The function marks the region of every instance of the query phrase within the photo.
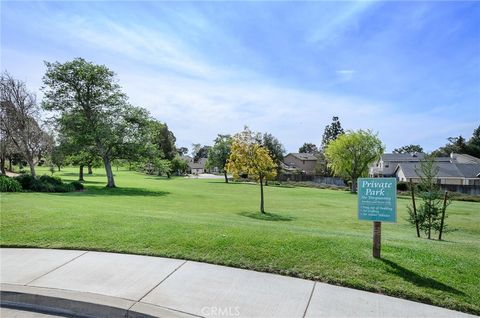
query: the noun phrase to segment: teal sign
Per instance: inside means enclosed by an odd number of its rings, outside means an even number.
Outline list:
[[[358,216],[359,220],[364,220],[396,223],[396,211],[397,213],[396,204],[396,178],[360,178],[357,180],[358,202]]]

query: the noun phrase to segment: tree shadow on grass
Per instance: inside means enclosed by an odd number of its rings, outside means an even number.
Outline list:
[[[422,276],[410,270],[403,267],[392,261],[385,259],[380,260],[391,268],[387,268],[387,271],[402,278],[407,281],[412,283],[417,286],[430,288],[444,291],[445,292],[451,293],[459,295],[466,295],[462,292],[452,287],[438,281],[434,279]]]
[[[216,180],[214,181],[206,181],[206,183],[221,185],[255,185],[259,186],[259,183],[253,182],[237,182],[229,181],[227,184],[223,179],[217,178],[219,179],[205,179],[197,178],[199,179],[192,178],[192,180]]]
[[[60,175],[60,177],[74,177],[78,178],[79,174],[78,172],[65,172],[61,171],[63,172],[57,172],[53,175]],[[96,173],[89,175],[89,174],[85,172],[84,175],[84,177],[88,178],[89,177],[106,177],[106,175],[101,173]]]
[[[119,187],[115,188],[97,187],[93,187],[91,188],[87,188],[83,191],[72,192],[64,193],[47,193],[54,195],[67,195],[90,196],[148,196],[159,197],[168,195],[171,192],[161,191],[154,191],[142,188]]]
[[[87,179],[88,180],[80,181],[84,184],[107,184],[107,181],[91,181]]]
[[[267,212],[265,213],[255,212],[251,212],[243,211],[245,212],[240,212],[236,214],[254,219],[268,221],[291,221],[297,218],[290,216],[284,216],[277,214]]]

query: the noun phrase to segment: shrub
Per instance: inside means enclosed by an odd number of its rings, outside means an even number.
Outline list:
[[[43,175],[38,179],[42,182],[48,183],[54,185],[59,185],[63,184],[63,183],[60,177],[54,176]]]
[[[23,174],[15,178],[20,184],[23,190],[28,190],[38,192],[70,192],[75,191],[76,187],[70,183],[66,183],[62,182],[61,178],[47,175],[43,175],[37,179],[28,174]]]
[[[78,181],[74,181],[70,183],[74,188],[75,190],[80,191],[78,190],[82,190],[84,189],[84,185],[80,182]]]
[[[20,174],[19,176],[15,177],[15,180],[18,181],[23,189],[24,190],[32,190],[32,188],[36,180],[34,177],[29,174]]]
[[[55,185],[45,182],[39,181],[41,180],[36,179],[29,190],[31,190],[37,192],[56,192],[55,189]]]
[[[401,181],[397,183],[397,191],[407,191],[408,189],[408,184],[405,182]]]
[[[4,175],[0,175],[0,192],[20,192],[22,191],[22,187],[20,183],[16,180]]]
[[[71,192],[75,191],[75,186],[70,183],[62,183],[64,184],[56,185],[54,188],[54,192]]]

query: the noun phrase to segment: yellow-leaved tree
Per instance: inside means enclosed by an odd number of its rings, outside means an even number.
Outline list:
[[[273,179],[276,175],[276,166],[269,154],[268,150],[263,147],[260,143],[261,140],[258,133],[254,133],[246,126],[243,131],[235,135],[234,135],[229,158],[226,165],[227,171],[233,174],[234,178],[239,178],[240,175],[247,174],[250,178],[254,179],[260,183],[260,192],[261,196],[260,207],[260,212],[265,214],[264,205],[264,199],[263,182],[268,179]]]

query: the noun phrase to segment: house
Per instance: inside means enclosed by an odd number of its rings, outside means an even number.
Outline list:
[[[425,154],[423,153],[390,153],[386,154],[383,154],[379,160],[373,163],[369,170],[369,177],[393,177],[397,166],[400,163],[413,163],[418,162],[424,158]]]
[[[188,165],[187,173],[192,174],[202,174],[206,172],[207,172],[206,165],[207,158],[200,158],[196,163],[193,158],[187,155],[188,156],[182,156],[183,160],[187,161]]]
[[[317,161],[317,157],[313,154],[309,153],[289,153],[284,157],[283,162],[288,170],[299,170],[303,172],[308,175],[315,175],[315,169]]]
[[[480,185],[480,163],[466,163],[444,162],[435,162],[434,166],[437,171],[436,178],[438,184],[443,185],[471,186]],[[417,172],[420,170],[420,162],[402,162],[397,165],[394,173],[398,181],[419,183],[420,179]]]
[[[424,159],[425,155],[424,153],[386,153],[388,154],[383,154],[379,160],[373,163],[369,170],[369,177],[394,177],[397,166],[401,163],[417,163]],[[459,154],[454,154],[452,153],[450,157],[439,157],[435,158],[435,162],[455,162],[464,163],[469,160],[466,156],[476,159],[476,158],[467,155]]]

